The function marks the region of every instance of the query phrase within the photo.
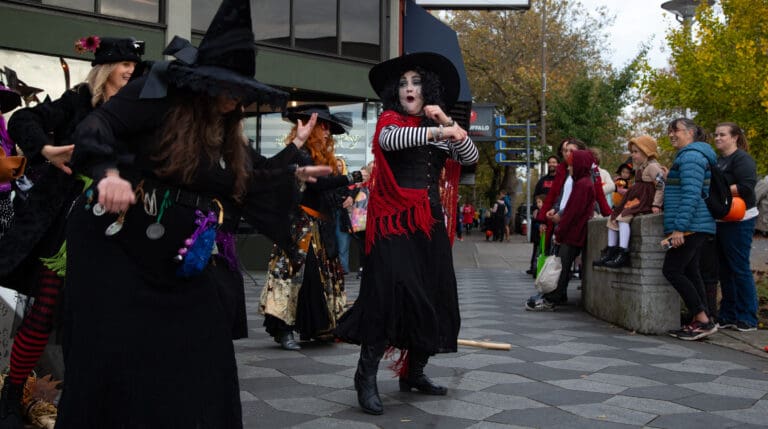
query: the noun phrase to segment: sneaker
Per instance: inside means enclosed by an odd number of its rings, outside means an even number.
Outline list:
[[[757,327],[753,325],[747,324],[746,322],[738,321],[735,325],[735,329],[741,332],[749,332],[756,331]]]
[[[718,328],[721,329],[736,329],[736,323],[730,320],[724,319],[723,319],[718,322]]]
[[[681,333],[689,329],[689,325],[683,325],[681,328],[677,329],[672,329],[667,331],[667,334],[675,338],[678,338]]]
[[[710,335],[717,332],[717,326],[711,321],[707,323],[703,323],[698,321],[693,321],[687,328],[678,333],[677,338],[683,340],[691,341],[700,339]]]
[[[533,301],[529,300],[526,302],[525,307],[526,311],[554,311],[554,304],[543,298]]]

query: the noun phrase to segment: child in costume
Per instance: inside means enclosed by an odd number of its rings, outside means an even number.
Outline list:
[[[608,247],[603,250],[601,258],[593,262],[593,266],[604,266],[612,268],[616,268],[630,265],[629,255],[630,223],[634,216],[650,213],[659,214],[663,205],[664,187],[664,174],[663,169],[656,159],[657,155],[657,143],[651,136],[643,135],[631,139],[629,146],[631,153],[632,163],[635,167],[635,182],[628,190],[619,204],[615,206],[607,224],[608,229]]]
[[[625,162],[619,166],[616,172],[617,176],[614,178],[615,190],[612,195],[612,200],[614,207],[620,204],[624,196],[631,185],[632,179],[632,162]]]

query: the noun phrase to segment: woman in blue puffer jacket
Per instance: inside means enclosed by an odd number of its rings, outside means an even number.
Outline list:
[[[667,131],[672,144],[678,151],[667,178],[664,196],[664,234],[670,236],[668,240],[671,247],[666,254],[662,270],[664,275],[680,295],[693,318],[690,324],[669,332],[672,336],[685,340],[697,340],[716,332],[717,327],[707,313],[706,299],[703,281],[699,269],[699,262],[702,247],[706,239],[714,235],[716,231],[715,221],[710,214],[703,196],[707,193],[710,176],[710,166],[715,165],[716,155],[710,145],[703,142],[706,138],[704,131],[688,118],[677,118],[670,123]]]

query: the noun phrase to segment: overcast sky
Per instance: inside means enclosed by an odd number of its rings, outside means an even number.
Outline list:
[[[623,67],[638,53],[642,43],[650,44],[649,61],[652,68],[666,67],[669,51],[665,46],[665,31],[673,25],[679,25],[672,15],[661,8],[662,0],[578,0],[588,11],[592,11],[601,6],[605,6],[611,15],[616,16],[613,25],[603,30],[609,35],[610,50],[605,54],[605,58],[618,68]]]

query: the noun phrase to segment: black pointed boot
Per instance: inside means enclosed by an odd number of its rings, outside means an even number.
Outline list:
[[[364,344],[361,347],[361,351],[356,372],[354,376],[354,384],[357,395],[358,403],[364,412],[373,415],[381,415],[383,412],[383,405],[378,391],[376,378],[379,364],[385,349],[385,344],[368,345]]]
[[[630,255],[628,249],[619,248],[617,252],[615,257],[611,260],[605,262],[604,266],[610,268],[619,268],[631,265],[630,264]]]
[[[593,261],[593,267],[601,266],[605,266],[606,262],[613,260],[616,256],[616,252],[622,249],[618,246],[609,246],[601,250],[601,257],[597,260]]]
[[[436,385],[425,375],[423,370],[427,363],[429,358],[428,354],[416,350],[410,349],[408,359],[408,371],[407,376],[399,378],[399,387],[401,392],[409,392],[413,389],[417,389],[419,392],[431,395],[446,395],[447,389],[443,386]]]
[[[6,382],[3,386],[0,396],[0,429],[23,429],[24,425],[21,410],[21,401],[23,394],[24,384],[13,384],[6,377]]]

